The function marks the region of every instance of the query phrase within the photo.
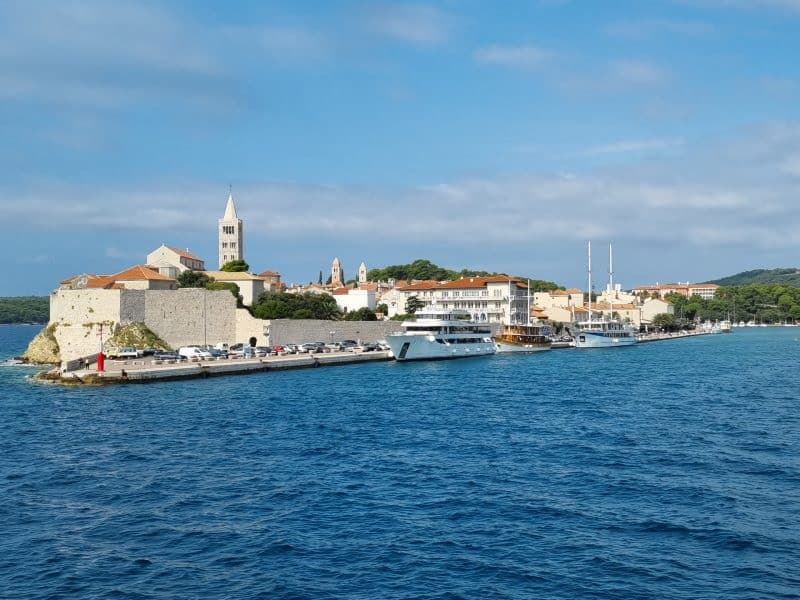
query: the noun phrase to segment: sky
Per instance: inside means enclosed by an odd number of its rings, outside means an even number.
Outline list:
[[[363,260],[371,268],[426,259],[452,269],[472,268],[550,280],[566,286],[586,287],[586,241],[593,242],[593,278],[602,281],[608,269],[607,246],[614,243],[614,279],[625,287],[659,282],[706,281],[754,268],[800,267],[800,0],[444,0],[436,2],[307,1],[119,1],[3,0],[0,4],[0,221],[3,233],[1,296],[49,293],[63,278],[80,273],[113,273],[142,262],[161,243],[189,249],[217,268],[217,224],[231,188],[245,231],[244,255],[254,272],[275,269],[286,283],[315,281],[338,256],[349,279]]]

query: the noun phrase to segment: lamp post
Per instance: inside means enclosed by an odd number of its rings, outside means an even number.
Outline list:
[[[329,332],[330,336],[330,342],[333,343],[334,339],[335,331],[331,331]]]

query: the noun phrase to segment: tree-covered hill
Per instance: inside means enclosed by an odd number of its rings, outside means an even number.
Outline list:
[[[710,282],[725,286],[737,286],[755,284],[779,284],[800,287],[800,269],[794,268],[777,268],[775,269],[759,269],[743,272],[727,277],[712,281]]]
[[[499,275],[507,275],[493,272],[464,269],[457,271],[441,267],[426,259],[417,259],[411,263],[400,265],[393,265],[381,268],[371,269],[367,276],[370,281],[385,281],[389,279],[402,280],[434,280],[439,281],[454,280],[464,277],[481,277]],[[535,279],[524,276],[515,276],[523,280],[531,279],[531,291],[547,291],[564,288],[553,282]]]
[[[45,296],[29,296],[25,297],[0,297],[0,324],[23,323],[47,323],[49,320],[49,297]]]

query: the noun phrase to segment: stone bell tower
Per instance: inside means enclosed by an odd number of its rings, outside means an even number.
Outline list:
[[[243,221],[238,216],[231,190],[228,197],[224,214],[222,218],[218,220],[219,254],[219,267],[232,260],[244,260],[243,247]]]

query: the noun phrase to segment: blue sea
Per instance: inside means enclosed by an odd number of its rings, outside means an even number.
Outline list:
[[[668,341],[610,350],[558,350],[526,356],[507,355],[431,363],[381,363],[130,386],[61,387],[29,381],[30,367],[0,367],[0,596],[4,598],[459,599],[598,598],[800,598],[800,328],[734,329],[734,333]],[[39,328],[0,325],[0,360],[20,353]]]

